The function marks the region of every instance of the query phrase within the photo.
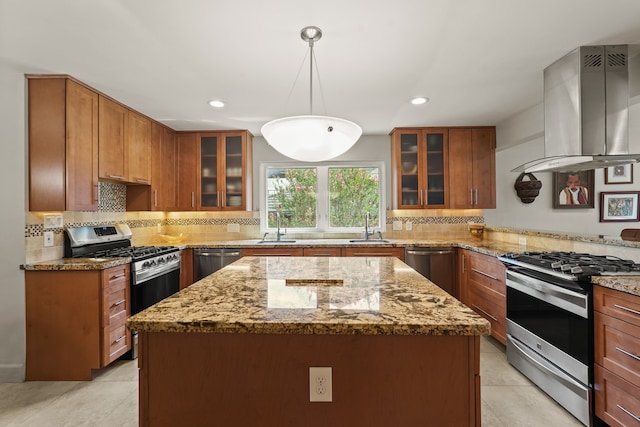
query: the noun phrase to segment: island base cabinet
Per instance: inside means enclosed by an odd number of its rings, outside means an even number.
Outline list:
[[[212,425],[241,426],[392,426],[480,426],[479,336],[329,335],[245,334],[141,332],[139,364],[140,370],[140,426]],[[309,367],[332,367],[333,402],[310,402]]]

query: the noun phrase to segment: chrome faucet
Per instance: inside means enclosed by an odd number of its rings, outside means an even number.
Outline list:
[[[370,213],[367,211],[365,214],[365,225],[364,238],[365,240],[369,240],[369,238],[372,234],[373,236],[373,231],[369,231],[369,225],[370,217]]]
[[[281,240],[281,236],[287,235],[286,234],[286,230],[285,228],[285,232],[281,233],[281,221],[280,212],[276,212],[276,218],[277,232],[277,236],[276,240],[279,241]]]

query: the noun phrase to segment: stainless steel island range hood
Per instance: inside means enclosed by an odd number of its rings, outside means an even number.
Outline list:
[[[629,58],[629,45],[609,45],[605,46],[581,46],[549,66],[544,71],[544,139],[545,157],[524,164],[512,170],[518,172],[563,171],[577,171],[608,167],[619,164],[626,164],[640,161],[640,154],[629,154],[628,131],[629,83],[631,70]]]

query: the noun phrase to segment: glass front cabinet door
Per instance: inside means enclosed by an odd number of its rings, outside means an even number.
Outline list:
[[[448,130],[444,128],[397,128],[391,132],[392,142],[394,209],[448,208]]]
[[[243,210],[250,209],[250,189],[251,175],[250,171],[251,163],[251,136],[247,131],[219,133],[215,132],[199,134],[200,145],[199,168],[200,176],[199,183],[199,210]]]

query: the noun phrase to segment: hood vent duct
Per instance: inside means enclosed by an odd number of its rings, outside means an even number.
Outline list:
[[[630,66],[628,45],[612,45],[608,46],[581,46],[549,66],[544,71],[544,134],[545,158],[526,163],[512,170],[518,172],[563,171],[579,171],[631,163],[640,161],[640,154],[629,154],[628,133],[628,120]]]

